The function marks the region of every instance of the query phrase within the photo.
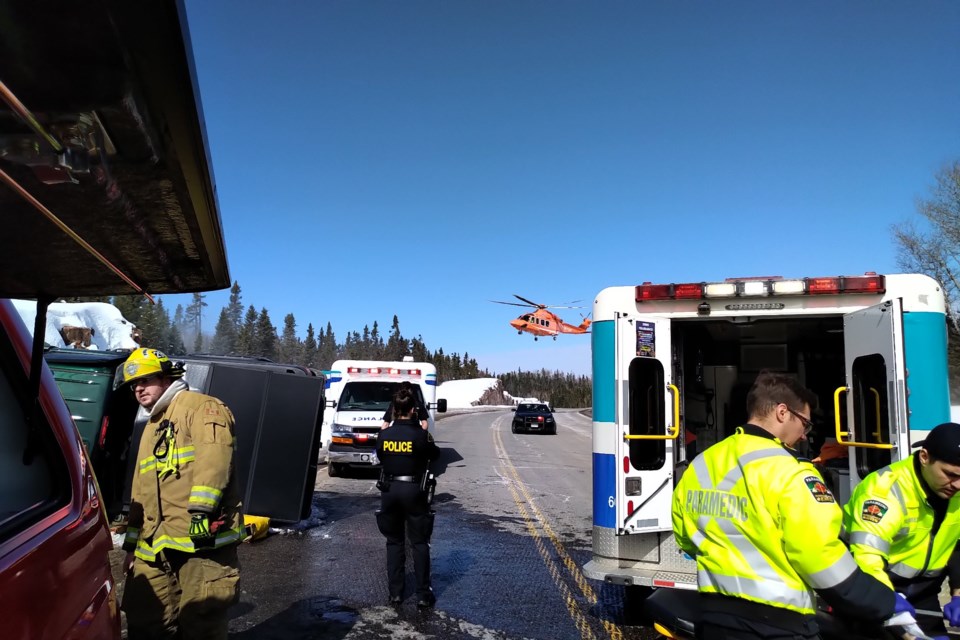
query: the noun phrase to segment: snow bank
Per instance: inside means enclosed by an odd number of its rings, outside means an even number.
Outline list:
[[[108,303],[90,302],[86,303],[53,303],[49,305],[44,340],[47,344],[58,347],[67,347],[59,330],[66,326],[90,328],[94,330],[89,349],[107,350],[120,349],[134,349],[139,346],[132,337],[135,326],[124,318],[116,307]],[[32,335],[36,314],[36,302],[27,300],[11,300]]]
[[[529,403],[540,403],[541,401],[535,398],[515,398],[502,388],[502,384],[498,378],[479,378],[442,382],[438,388],[438,398],[446,398],[448,409],[462,409],[480,406],[512,406],[522,402]]]

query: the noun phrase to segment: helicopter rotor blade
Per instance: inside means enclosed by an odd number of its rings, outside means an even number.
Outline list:
[[[490,302],[495,303],[513,306],[524,307],[522,308],[527,308],[531,305],[526,304],[522,304],[513,302],[498,301],[490,300]]]
[[[516,294],[513,294],[515,298],[527,303],[528,304],[538,308],[545,308],[545,305],[542,305],[529,300],[520,296]]]

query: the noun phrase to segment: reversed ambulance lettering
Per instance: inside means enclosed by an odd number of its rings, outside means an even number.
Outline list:
[[[702,515],[746,522],[748,518],[746,511],[747,498],[739,496],[726,492],[710,490],[687,490],[686,507],[688,511]]]
[[[398,453],[412,453],[412,441],[383,441],[383,447],[384,451]]]

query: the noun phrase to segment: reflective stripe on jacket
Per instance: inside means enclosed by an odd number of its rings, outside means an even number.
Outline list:
[[[673,528],[678,545],[697,560],[699,591],[723,594],[807,614],[815,614],[815,590],[832,589],[856,573],[855,562],[839,538],[842,512],[811,462],[798,458],[777,439],[744,432],[742,426],[735,434],[710,447],[693,461],[678,483],[673,496]],[[757,432],[759,428],[748,424],[746,428]]]
[[[218,399],[194,391],[184,390],[177,393],[164,410],[151,414],[139,444],[138,467],[133,479],[130,524],[124,546],[146,561],[154,561],[158,552],[167,548],[191,553],[197,550],[188,534],[192,512],[206,513],[211,522],[223,520],[210,546],[216,548],[239,542],[245,537],[241,502],[235,467],[234,417],[228,408]],[[167,420],[172,430],[169,434],[165,428]]]
[[[950,500],[943,520],[934,536],[936,513],[928,502],[925,488],[915,469],[914,455],[870,474],[857,485],[844,509],[844,539],[848,542],[857,562],[863,570],[889,586],[940,579],[945,575],[948,562],[960,537],[960,499]]]

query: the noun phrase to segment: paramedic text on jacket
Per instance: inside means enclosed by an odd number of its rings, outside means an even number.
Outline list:
[[[952,626],[960,626],[960,509],[960,498],[956,495],[960,480],[960,424],[944,423],[934,428],[925,439],[913,444],[922,448],[911,456],[868,475],[858,484],[844,508],[844,535],[858,564],[863,570],[901,593],[918,609],[939,610],[939,594],[944,578],[949,578],[952,599],[944,608],[944,615]],[[924,632],[946,634],[942,619],[924,617],[919,620]]]
[[[141,408],[137,418],[147,421],[137,448],[137,468],[134,474],[129,528],[123,547],[134,555],[126,580],[123,603],[128,618],[129,639],[227,639],[227,610],[237,600],[239,572],[236,546],[244,537],[242,509],[234,465],[234,417],[228,408],[216,398],[189,390],[181,368],[155,349],[136,349],[123,366],[124,383],[130,385]]]
[[[809,428],[810,406],[816,397],[788,375],[761,372],[747,396],[748,423],[697,457],[683,475],[674,492],[672,517],[677,545],[696,559],[698,588],[703,595],[703,638],[723,638],[743,632],[744,620],[764,620],[762,628],[751,626],[751,633],[735,637],[759,637],[779,633],[799,637],[818,637],[814,619],[817,592],[842,615],[877,623],[894,617],[897,599],[889,587],[861,571],[839,538],[842,513],[816,469],[789,446],[801,440]]]

